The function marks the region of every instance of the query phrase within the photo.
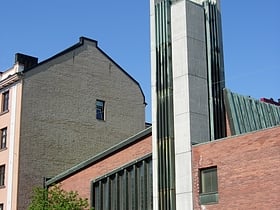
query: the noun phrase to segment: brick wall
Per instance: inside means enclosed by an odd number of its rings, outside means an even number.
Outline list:
[[[223,209],[228,210],[240,209],[249,210],[253,209],[264,210],[268,210],[279,209],[280,201],[280,180],[279,176],[280,150],[280,126],[263,130],[208,143],[199,145],[193,147],[193,172],[194,194],[194,206],[196,210],[202,209],[205,210]],[[199,186],[198,169],[210,166],[217,166],[219,203],[211,205],[199,205]]]
[[[19,193],[18,197],[19,209],[26,209],[30,196],[31,191],[34,186],[42,186],[43,177],[52,177],[73,166],[97,154],[144,129],[145,125],[145,110],[144,97],[138,84],[133,80],[115,63],[90,41],[85,40],[83,45],[58,56],[39,65],[24,74],[22,102],[22,112],[20,144]],[[96,120],[95,99],[105,100],[105,121]]]
[[[228,115],[226,112],[226,137],[228,137],[232,136],[231,129],[230,130],[230,125]]]
[[[91,181],[116,169],[142,157],[146,155],[151,153],[152,149],[152,143],[151,136],[148,136],[124,149],[112,154],[108,157],[97,162],[93,165],[79,172],[78,172],[62,181],[61,184],[62,188],[68,191],[72,190],[78,192],[81,197],[90,199],[90,189]]]

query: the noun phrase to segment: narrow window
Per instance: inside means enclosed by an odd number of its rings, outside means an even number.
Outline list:
[[[9,91],[5,91],[7,92],[2,93],[2,112],[3,112],[7,111],[9,107],[8,108],[9,104]]]
[[[217,167],[210,167],[212,168],[201,169],[200,172],[200,203],[203,204],[217,203],[218,201],[218,186],[217,171]]]
[[[0,210],[4,210],[4,204],[2,204],[4,203],[0,204]]]
[[[105,101],[100,100],[96,100],[96,119],[101,120],[105,120]]]
[[[4,186],[5,182],[4,183],[5,179],[5,165],[1,165],[0,168],[0,186]]]
[[[0,130],[1,140],[0,145],[0,149],[5,149],[6,147],[7,133],[7,128],[4,128]]]

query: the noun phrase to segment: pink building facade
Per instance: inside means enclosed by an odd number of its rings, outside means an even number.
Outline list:
[[[17,62],[12,68],[8,70],[1,74],[0,87],[0,95],[1,93],[0,102],[1,106],[0,121],[0,135],[1,140],[0,157],[0,204],[3,209],[16,209],[18,186],[19,155],[20,133],[21,102],[22,90],[22,86],[21,71],[23,70],[24,66]]]

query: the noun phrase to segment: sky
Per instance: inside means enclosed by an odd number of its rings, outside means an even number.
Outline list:
[[[0,4],[0,71],[5,71],[14,64],[14,57],[17,52],[38,57],[40,62],[79,42],[79,37],[84,36],[98,41],[98,46],[127,72],[139,82],[145,95],[148,104],[146,108],[146,121],[151,122],[150,45],[149,0],[122,0],[118,1],[112,0],[103,1],[85,0],[50,0],[46,1],[30,0],[2,0]],[[226,85],[231,91],[258,99],[263,97],[276,99],[280,98],[279,84],[280,74],[280,13],[280,0],[221,0],[223,37]]]

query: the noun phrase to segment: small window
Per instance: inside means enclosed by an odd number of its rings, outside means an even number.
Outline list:
[[[105,120],[105,101],[100,100],[96,100],[96,119],[101,120]]]
[[[4,186],[5,182],[5,165],[1,165],[0,168],[0,186]]]
[[[7,138],[7,128],[4,128],[0,130],[1,140],[0,145],[0,149],[5,149],[6,147],[7,140],[6,142]]]
[[[7,92],[2,93],[2,112],[8,111],[9,101],[9,91],[5,91]]]
[[[210,167],[212,168],[201,169],[200,172],[200,203],[203,204],[217,203],[218,201],[218,186],[217,171],[217,167]]]

